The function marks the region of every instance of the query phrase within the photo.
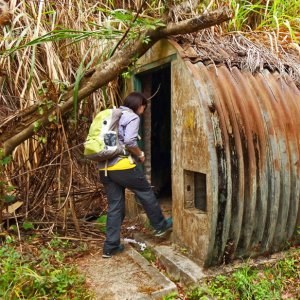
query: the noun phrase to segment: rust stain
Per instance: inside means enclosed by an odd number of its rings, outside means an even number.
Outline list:
[[[280,169],[280,163],[278,159],[275,159],[274,162],[274,166],[276,171],[279,171]]]
[[[235,67],[230,71],[225,67],[206,67],[199,62],[196,67],[189,67],[193,75],[201,83],[198,87],[201,91],[200,95],[209,95],[209,99],[199,98],[204,111],[209,112],[210,118],[207,127],[207,135],[214,135],[214,147],[217,162],[210,162],[210,167],[216,170],[218,178],[212,177],[211,184],[218,187],[218,199],[211,220],[215,220],[209,247],[212,252],[207,254],[206,265],[218,264],[222,262],[230,245],[231,258],[242,255],[252,255],[281,249],[283,243],[291,237],[292,228],[295,228],[299,207],[299,186],[300,126],[299,122],[300,108],[300,93],[298,89],[278,80],[277,75],[266,72],[255,76],[246,72],[242,72]],[[191,124],[186,121],[185,126]]]
[[[177,61],[172,64],[172,178],[174,229],[174,241],[187,247],[195,258],[200,260],[207,266],[230,262],[235,257],[261,254],[282,249],[292,236],[296,227],[300,225],[300,212],[299,208],[300,194],[300,92],[292,80],[284,82],[277,73],[271,73],[265,69],[253,75],[249,72],[241,71],[233,65],[230,69],[222,65],[205,65],[198,61],[193,64],[190,60],[185,61],[179,58],[184,56],[181,46],[174,41],[169,43],[179,55]],[[207,191],[207,213],[201,214],[194,208],[193,197],[187,204],[184,179],[186,170],[203,173],[207,176],[206,187]],[[156,60],[157,56],[153,55],[152,60]]]

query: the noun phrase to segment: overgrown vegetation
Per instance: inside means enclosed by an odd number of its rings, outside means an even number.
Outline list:
[[[6,237],[0,248],[0,298],[4,300],[25,299],[93,299],[93,294],[89,292],[85,283],[85,278],[77,272],[76,268],[68,263],[70,259],[84,251],[84,244],[77,246],[67,241],[63,241],[55,238],[39,247],[40,242],[38,238],[33,236],[24,244],[16,243],[11,235]]]
[[[293,41],[298,41],[300,37],[299,30],[300,32],[300,20],[299,16],[300,12],[300,0],[224,0],[222,1],[205,1],[199,5],[203,11],[208,8],[213,9],[222,6],[229,6],[234,12],[234,16],[227,26],[229,27],[225,29],[227,32],[232,31],[267,31],[276,33],[278,40],[284,40],[285,43]]]
[[[94,113],[109,105],[118,106],[120,99],[120,87],[117,80],[109,83],[78,104],[76,100],[80,81],[87,70],[93,68],[101,62],[111,56],[114,51],[136,37],[145,30],[161,25],[159,17],[164,10],[163,1],[100,1],[96,2],[76,0],[50,1],[32,1],[18,0],[10,2],[12,17],[12,23],[0,30],[0,124],[5,124],[4,120],[16,111],[25,109],[38,103],[34,113],[42,116],[49,110],[54,108],[61,101],[61,97],[72,84],[74,88],[74,112],[63,118],[57,110],[47,118],[50,122],[46,127],[34,121],[35,136],[19,146],[13,155],[13,162],[10,167],[5,169],[5,180],[11,181],[16,188],[16,200],[23,200],[22,214],[43,221],[54,220],[65,227],[67,222],[79,223],[77,218],[94,212],[90,204],[93,200],[98,214],[102,212],[100,207],[106,208],[101,203],[102,197],[96,172],[93,164],[81,163],[82,144],[86,136],[89,124],[93,117]],[[89,202],[85,202],[77,196],[84,190]],[[18,125],[1,130],[3,137]],[[143,9],[137,14],[143,2]],[[130,76],[130,70],[123,75]],[[78,223],[76,231],[80,235]]]
[[[243,267],[235,271],[229,275],[221,275],[211,278],[204,282],[199,286],[191,288],[180,295],[171,294],[164,298],[164,300],[173,300],[177,299],[192,300],[207,300],[211,299],[228,300],[233,300],[237,299],[244,300],[261,300],[300,299],[300,293],[299,289],[300,283],[300,248],[289,251],[285,258],[273,264],[268,264],[258,267],[252,267],[247,264]]]
[[[27,199],[22,208],[26,208],[25,215],[52,217],[43,213],[46,206],[54,208],[60,212],[55,214],[61,222],[66,222],[67,210],[71,210],[72,220],[76,224],[77,190],[87,186],[93,196],[99,188],[98,179],[92,166],[82,166],[80,162],[83,142],[90,122],[95,112],[108,105],[118,105],[120,98],[120,87],[118,79],[96,91],[79,104],[76,100],[80,81],[86,72],[111,56],[114,52],[139,36],[141,32],[161,26],[166,19],[174,21],[190,18],[195,15],[224,6],[234,9],[235,14],[231,22],[214,28],[214,33],[220,33],[235,30],[249,31],[253,30],[274,31],[282,43],[294,42],[298,39],[299,23],[299,0],[264,0],[188,1],[175,0],[171,1],[156,0],[148,1],[114,1],[104,0],[95,2],[78,0],[46,1],[34,1],[16,0],[11,2],[12,22],[0,32],[0,53],[9,55],[0,55],[0,118],[2,123],[17,110],[22,110],[38,103],[36,113],[43,116],[46,111],[55,107],[70,86],[74,86],[74,113],[64,118],[55,110],[49,117],[50,124],[43,126],[37,122],[33,124],[36,135],[18,147],[13,156],[13,162],[7,170],[5,175],[16,188],[16,199]],[[131,76],[130,67],[122,76]],[[3,136],[12,129],[4,128]]]

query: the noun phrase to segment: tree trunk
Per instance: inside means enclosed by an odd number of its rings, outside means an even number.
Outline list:
[[[154,30],[150,30],[141,35],[140,38],[130,43],[122,49],[118,51],[109,59],[98,66],[95,69],[88,71],[81,81],[78,93],[78,102],[90,95],[98,89],[106,84],[115,78],[134,62],[137,57],[140,57],[160,39],[174,35],[190,33],[216,25],[228,20],[231,18],[231,11],[226,8],[223,8],[207,14],[177,23],[171,23],[164,27],[160,27]],[[33,135],[36,122],[44,126],[48,121],[48,116],[56,110],[63,114],[71,110],[73,106],[73,89],[70,89],[63,97],[63,103],[44,112],[42,116],[37,112],[38,105],[33,105],[25,110],[21,111],[10,117],[0,125],[0,144],[5,156],[9,154],[21,143]],[[147,43],[144,42],[145,38],[150,41]]]

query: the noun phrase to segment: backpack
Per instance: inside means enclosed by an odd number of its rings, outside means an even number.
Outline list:
[[[115,109],[107,109],[102,111],[97,114],[92,123],[89,129],[89,132],[85,143],[84,144],[84,154],[85,158],[95,161],[99,162],[106,161],[112,158],[121,154],[124,155],[129,155],[126,153],[125,146],[119,144],[118,137],[118,131],[119,121],[122,114],[121,109],[113,108]]]

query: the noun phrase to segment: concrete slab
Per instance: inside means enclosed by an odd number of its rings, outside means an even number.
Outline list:
[[[172,280],[176,282],[180,282],[184,286],[189,286],[193,284],[199,283],[202,279],[208,276],[204,271],[204,268],[199,265],[183,254],[174,248],[169,240],[158,239],[142,233],[137,233],[133,235],[137,241],[144,242],[148,248],[150,248],[155,254],[158,259],[163,265],[166,269],[168,275]]]
[[[170,246],[160,246],[158,245],[153,248],[154,251],[159,260],[166,268],[167,273],[169,274],[174,281],[179,281],[182,285],[187,286],[194,284],[198,282],[206,276],[203,271],[203,268],[179,252],[174,249]]]
[[[137,300],[160,299],[165,295],[177,290],[176,285],[169,279],[152,266],[149,262],[134,249],[128,245],[126,245],[125,251],[108,259],[103,259],[100,253],[88,256],[78,262],[78,267],[80,271],[86,275],[88,283],[93,291],[95,292],[96,299],[106,300]]]

